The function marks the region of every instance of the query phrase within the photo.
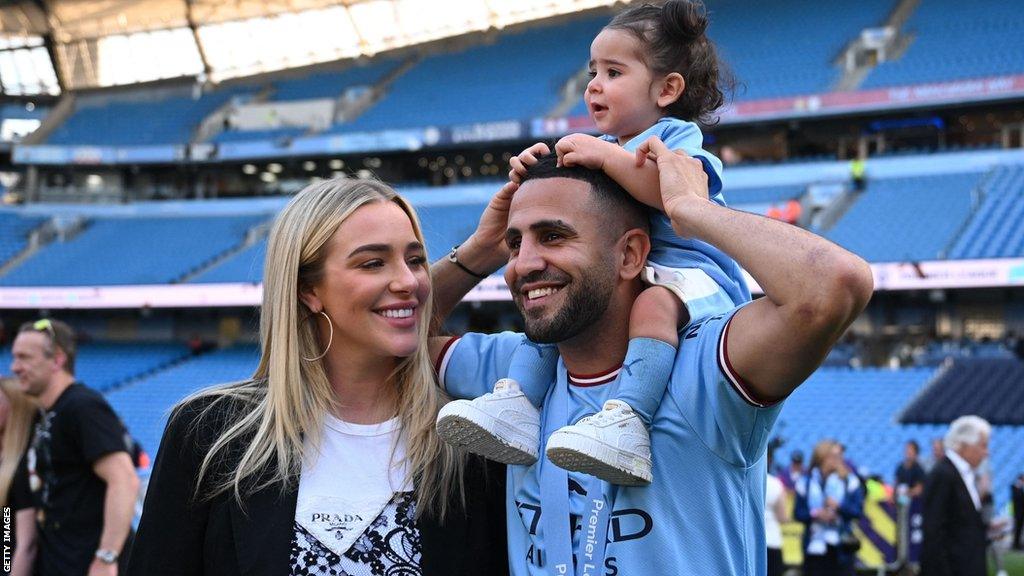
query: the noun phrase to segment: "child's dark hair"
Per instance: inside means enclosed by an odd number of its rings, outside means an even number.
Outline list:
[[[715,47],[706,34],[708,19],[704,5],[698,0],[670,0],[659,6],[647,3],[632,7],[615,16],[605,28],[626,31],[639,40],[642,47],[639,56],[655,74],[664,75],[674,72],[681,74],[685,80],[685,87],[682,95],[665,109],[667,115],[680,119],[713,124],[718,121],[713,113],[725,103],[723,83],[728,91],[735,85],[731,76],[719,61]]]

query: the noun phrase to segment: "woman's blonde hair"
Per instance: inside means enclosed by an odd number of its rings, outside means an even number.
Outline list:
[[[830,439],[824,439],[816,443],[812,451],[812,454],[810,462],[810,469],[817,469],[821,470],[831,454],[832,450],[836,443]]]
[[[38,408],[34,401],[21,391],[15,379],[0,378],[0,391],[5,396],[10,408],[3,432],[3,439],[0,445],[0,490],[0,505],[9,506],[8,496],[13,480],[22,456],[25,452],[31,435],[31,427],[38,413]]]
[[[299,300],[300,289],[315,286],[323,276],[328,243],[343,222],[361,206],[379,202],[396,203],[408,216],[418,241],[424,241],[414,209],[392,189],[380,181],[337,178],[309,185],[294,197],[276,218],[270,233],[264,269],[263,298],[260,323],[261,357],[251,382],[225,385],[200,392],[182,403],[201,397],[242,400],[249,408],[239,411],[207,452],[198,475],[212,480],[208,498],[231,489],[241,504],[243,495],[277,483],[283,487],[297,478],[302,468],[304,436],[315,449],[319,445],[324,415],[338,404],[322,362],[301,359],[318,357],[324,349],[309,309]],[[463,499],[462,472],[464,459],[435,434],[436,413],[447,399],[436,384],[427,344],[432,308],[428,297],[419,327],[420,344],[414,355],[401,359],[386,383],[395,387],[408,468],[415,481],[418,514],[429,511],[443,518],[449,507],[449,495]],[[228,470],[212,473],[226,453],[240,454],[239,462]]]

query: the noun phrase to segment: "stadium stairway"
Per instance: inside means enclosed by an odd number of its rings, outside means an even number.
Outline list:
[[[40,232],[47,222],[47,218],[35,216],[24,216],[16,213],[0,212],[0,275],[17,265],[32,255],[38,247],[40,242]]]

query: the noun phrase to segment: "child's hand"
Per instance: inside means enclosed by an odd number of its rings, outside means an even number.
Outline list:
[[[536,163],[539,156],[543,156],[550,153],[550,149],[546,144],[539,142],[526,149],[517,156],[511,158],[509,162],[511,169],[509,173],[509,181],[515,184],[521,184],[526,174],[528,168]]]
[[[580,166],[596,170],[603,170],[605,160],[608,154],[608,146],[616,146],[611,143],[589,135],[576,133],[566,136],[560,139],[555,146],[559,166],[569,167],[574,166]]]

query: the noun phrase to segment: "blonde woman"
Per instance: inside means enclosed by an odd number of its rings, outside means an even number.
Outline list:
[[[0,378],[0,501],[3,507],[13,509],[15,513],[15,543],[11,574],[27,576],[31,574],[36,552],[36,526],[35,511],[25,469],[19,466],[28,446],[32,426],[38,415],[38,409],[35,403],[21,391],[16,380]]]
[[[261,314],[261,359],[252,380],[211,388],[183,401],[172,414],[156,460],[129,568],[130,575],[207,574],[461,575],[507,573],[503,470],[485,473],[479,460],[467,460],[440,441],[433,427],[437,412],[446,399],[436,384],[426,344],[432,305],[430,279],[422,235],[413,208],[389,187],[377,181],[336,179],[308,186],[287,205],[274,223],[268,243]]]

